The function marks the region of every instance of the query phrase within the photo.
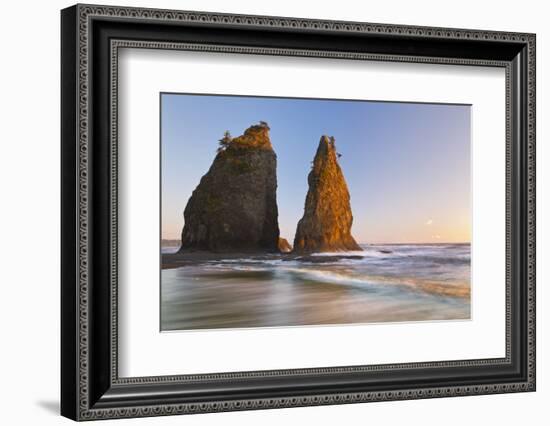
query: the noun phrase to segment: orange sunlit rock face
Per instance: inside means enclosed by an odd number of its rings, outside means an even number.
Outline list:
[[[353,219],[348,188],[343,174],[338,162],[338,155],[334,138],[322,135],[308,178],[309,189],[306,198],[303,217],[298,224],[294,242],[294,252],[320,252],[362,250],[351,235],[351,228]]]

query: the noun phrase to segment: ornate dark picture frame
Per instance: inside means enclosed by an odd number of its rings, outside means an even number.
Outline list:
[[[62,85],[61,149],[62,169],[62,281],[61,414],[75,420],[84,420],[378,401],[528,391],[535,391],[535,34],[313,20],[84,5],[76,5],[61,12]],[[503,67],[506,71],[506,163],[506,320],[506,354],[505,358],[421,363],[354,366],[329,366],[325,368],[177,376],[119,378],[117,363],[117,125],[117,52],[120,47],[191,50],[351,59]]]

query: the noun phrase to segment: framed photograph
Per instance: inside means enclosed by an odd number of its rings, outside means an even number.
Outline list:
[[[61,412],[73,420],[84,420],[535,391],[535,34],[84,5],[77,5],[61,11],[62,87],[62,341]]]

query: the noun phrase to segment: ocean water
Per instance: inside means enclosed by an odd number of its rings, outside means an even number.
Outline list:
[[[470,319],[470,244],[400,245],[362,245],[363,251],[315,254],[305,261],[282,255],[211,261],[195,265],[161,270],[161,327],[162,331],[175,330],[297,326],[362,323],[452,320]]]

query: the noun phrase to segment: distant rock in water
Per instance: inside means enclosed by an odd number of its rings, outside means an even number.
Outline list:
[[[161,247],[178,247],[181,245],[181,241],[178,239],[161,239]]]
[[[292,251],[292,247],[289,243],[285,238],[279,238],[278,243],[278,248],[281,253],[288,253]]]
[[[232,138],[227,131],[221,140],[218,152],[210,168],[192,194],[184,211],[185,224],[182,233],[182,243],[180,252],[198,250],[221,252],[257,251],[270,252],[278,251],[279,238],[278,213],[276,198],[277,181],[276,174],[276,155],[271,146],[268,123],[262,122],[247,129],[242,136]]]
[[[306,198],[303,217],[298,224],[294,242],[294,252],[358,251],[362,250],[351,235],[351,230],[353,218],[350,203],[350,197],[346,182],[338,162],[338,155],[336,151],[334,137],[322,136],[314,159],[312,169],[308,176],[309,189]]]

